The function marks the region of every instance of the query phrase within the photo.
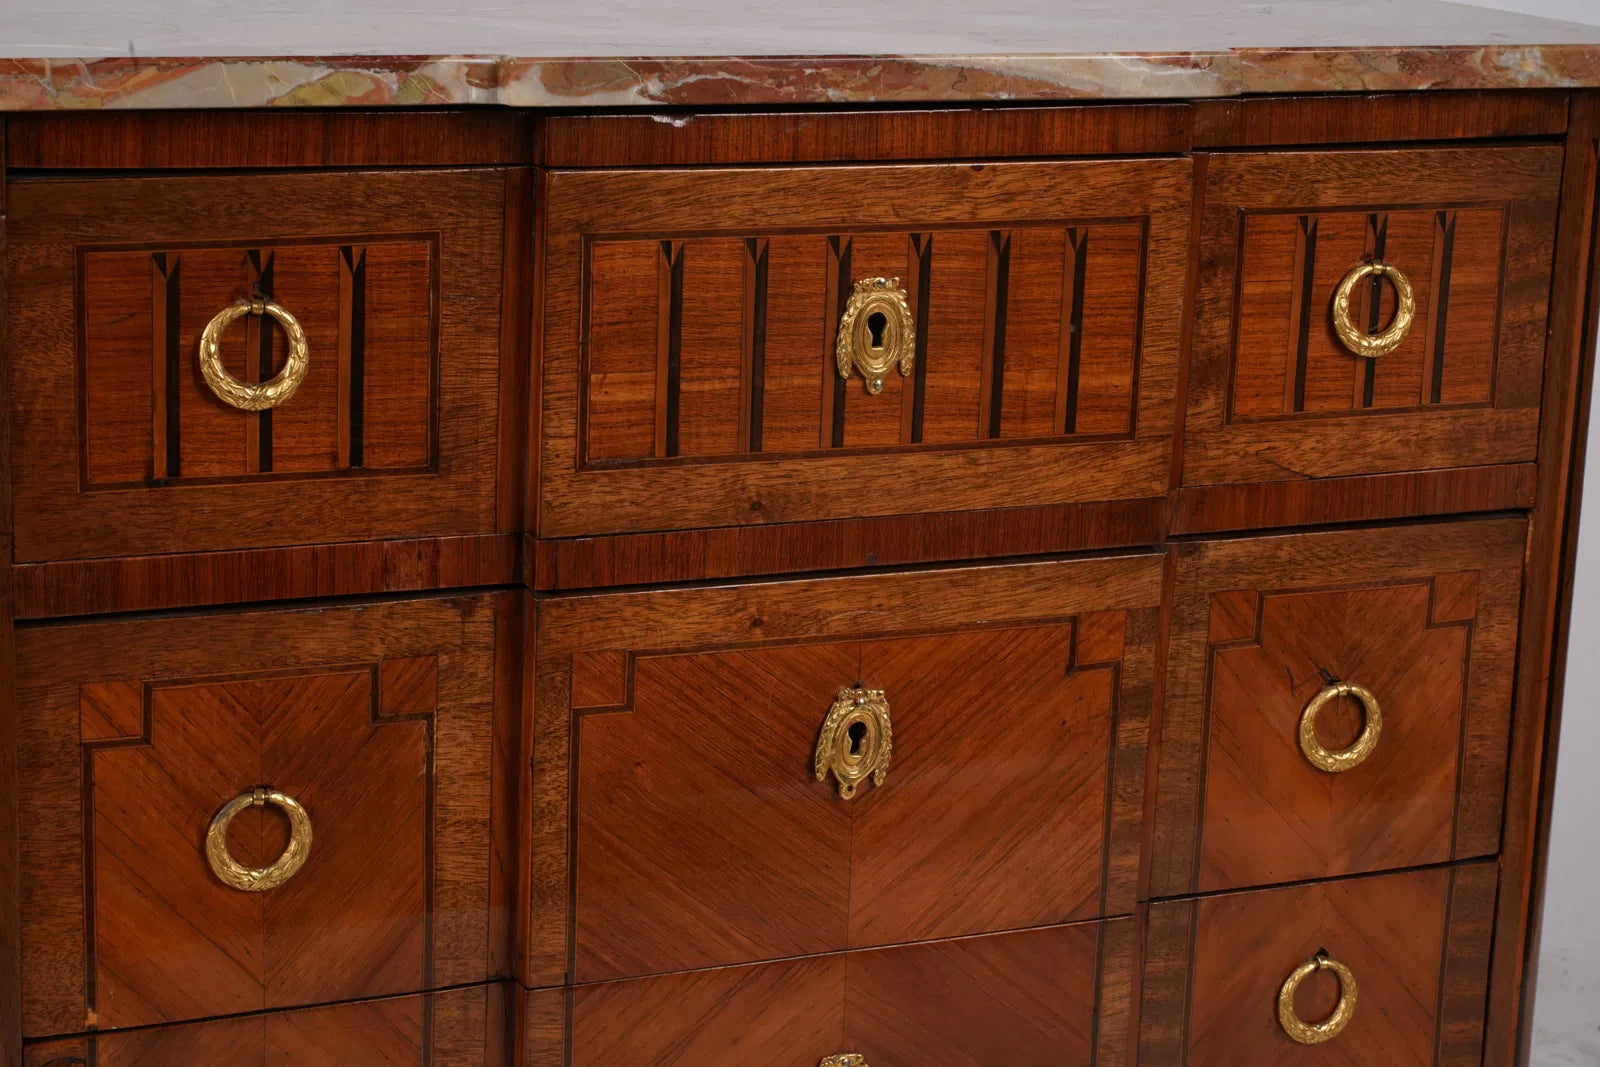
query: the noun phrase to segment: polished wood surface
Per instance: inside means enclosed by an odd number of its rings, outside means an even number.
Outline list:
[[[1188,166],[1177,160],[896,168],[553,172],[548,197],[540,536],[558,537],[1126,499],[1165,491],[1187,218]],[[881,394],[868,395],[858,377],[842,381],[834,368],[833,336],[854,279],[899,276],[916,299],[920,368],[908,379],[891,372]]]
[[[429,994],[373,1000],[235,1018],[41,1042],[28,1046],[25,1067],[379,1067],[512,1067],[509,1007],[514,995],[506,985],[486,985]]]
[[[768,958],[1131,911],[1137,874],[1147,722],[1161,577],[1160,557],[1144,554],[1104,560],[921,572],[764,585],[553,599],[539,603],[532,733],[531,925],[526,983],[539,985]],[[889,779],[846,803],[810,773],[817,733],[839,687],[882,684],[898,717]],[[955,813],[947,823],[926,824],[926,805],[935,801]]]
[[[1499,845],[1525,524],[1519,520],[1494,521],[1199,543],[1177,548],[1154,823],[1151,893],[1168,896],[1390,869],[1493,854]],[[1361,766],[1335,774],[1307,761],[1296,738],[1302,711],[1323,687],[1344,680],[1371,690],[1381,707],[1382,729],[1375,751]],[[1365,720],[1355,701],[1342,698],[1318,719],[1317,738],[1330,750],[1352,745]]]
[[[5,635],[17,628],[16,706],[0,714],[0,1067],[52,1063],[695,1064],[810,1063],[852,1050],[873,1064],[1525,1063],[1528,1009],[1600,276],[1594,232],[1600,105],[1588,91],[1291,96],[1136,105],[642,113],[445,110],[109,113],[0,119],[0,421],[0,529]],[[300,313],[313,345],[312,377],[284,409],[250,416],[209,400],[194,370],[201,309],[262,288]],[[306,870],[266,895],[226,890],[203,865],[204,826],[228,796],[285,780],[307,800],[318,835]],[[873,396],[833,370],[833,332],[855,276],[900,275],[921,335],[916,373]],[[811,767],[819,726],[840,685],[886,690],[897,742],[887,779],[845,802]],[[1419,301],[1412,337],[1373,363],[1337,348],[1327,302],[1345,269],[1378,257],[1406,269]],[[1313,769],[1295,745],[1300,709],[1334,679],[1369,685],[1386,714],[1376,753],[1340,776]],[[1313,1049],[1290,1044],[1273,1019],[1277,985],[1319,948],[1357,968],[1362,1002],[1348,1031]],[[223,349],[239,377],[269,376],[283,358],[282,335],[240,323]],[[246,810],[229,837],[239,859],[268,861],[286,835],[278,815]],[[1357,291],[1358,321],[1378,329],[1395,304],[1388,284]],[[1361,716],[1339,701],[1319,721],[1328,748],[1355,737]],[[1307,1020],[1333,1006],[1332,980],[1314,974],[1298,999]]]
[[[1218,156],[1208,162],[1184,446],[1183,485],[1306,479],[1527,461],[1535,458],[1547,312],[1562,152],[1551,146],[1537,147],[1242,154]],[[1333,291],[1347,271],[1369,258],[1398,265],[1412,281],[1418,303],[1415,324],[1400,348],[1375,360],[1350,355],[1333,335],[1330,310]],[[1355,309],[1359,322],[1385,325],[1386,311],[1367,308],[1362,295]],[[1381,299],[1393,302],[1392,286],[1382,282]]]
[[[33,341],[12,353],[14,427],[19,561],[249,548],[317,542],[482,533],[497,529],[496,420],[504,171],[453,172],[335,173],[29,181],[13,185],[8,219],[12,317]],[[269,414],[253,415],[222,405],[199,380],[195,338],[211,316],[258,288],[301,316],[313,351],[302,391]],[[242,324],[223,339],[233,375],[261,380],[284,354],[277,330],[263,332],[252,347]]]
[[[491,782],[508,771],[493,744],[495,597],[332,608],[33,628],[19,634],[18,666],[28,681],[21,695],[22,856],[31,875],[24,887],[24,1027],[31,1036],[142,1025],[482,981],[505,952],[492,944],[491,904],[505,875],[492,873]],[[312,819],[314,842],[305,868],[279,888],[255,895],[226,887],[210,873],[201,844],[220,805],[261,784],[301,800]],[[247,865],[269,862],[286,842],[278,814],[251,810],[236,819],[229,847]]]
[[[544,120],[539,133],[541,163],[548,167],[684,166],[753,163],[825,163],[1157,154],[1187,151],[1190,146],[1189,109],[1181,104],[1111,105],[1091,108],[1063,107],[746,113],[554,115]]]
[[[1512,735],[1503,864],[1506,874],[1496,915],[1493,974],[1486,1061],[1492,1065],[1525,1062],[1532,1029],[1532,972],[1537,959],[1538,913],[1549,822],[1548,807],[1555,769],[1554,748],[1560,729],[1562,693],[1585,449],[1588,438],[1600,299],[1600,248],[1596,244],[1600,207],[1600,95],[1589,93],[1575,99],[1564,181],[1563,211],[1557,249],[1557,275],[1564,283],[1553,288],[1540,444],[1541,490],[1531,515],[1517,676],[1517,714]]]
[[[1139,1063],[1151,1067],[1223,1064],[1251,1067],[1285,1064],[1341,1065],[1406,1064],[1464,1067],[1482,1062],[1483,1025],[1495,865],[1474,864],[1152,904],[1145,954]],[[1280,1027],[1275,1013],[1279,988],[1293,969],[1320,951],[1350,967],[1358,986],[1357,1009],[1345,1030],[1325,1043],[1308,1047],[1291,1041]],[[1324,971],[1303,983],[1294,1002],[1301,1019],[1317,1021],[1333,1012],[1340,992],[1336,978]]]
[[[195,170],[219,168],[356,167],[522,165],[534,163],[533,119],[529,115],[487,110],[339,110],[282,108],[268,111],[109,111],[13,113],[7,116],[6,162],[11,168],[54,170]]]
[[[856,1052],[876,1067],[910,1067],[932,1063],[977,1067],[1036,1067],[1041,1064],[1126,1062],[1130,1040],[1135,931],[1132,918],[1009,933],[578,987],[567,1002],[532,994],[525,1067],[671,1067],[742,1067],[754,1063],[815,1063],[840,1052]]]

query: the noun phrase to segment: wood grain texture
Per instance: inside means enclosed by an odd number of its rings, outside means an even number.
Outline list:
[[[554,115],[544,119],[539,134],[542,162],[547,167],[675,166],[754,163],[827,163],[1152,154],[1185,152],[1190,145],[1188,109],[1180,105],[1107,105],[1103,106],[870,111],[799,111],[772,113],[618,114]]]
[[[1224,1064],[1254,1067],[1278,1064],[1365,1065],[1384,1063],[1467,1067],[1481,1061],[1494,864],[1474,864],[1152,904],[1145,956],[1139,1063],[1151,1066]],[[1321,951],[1351,967],[1359,988],[1356,1012],[1344,1032],[1322,1045],[1295,1045],[1280,1029],[1274,1009],[1281,984],[1296,966]],[[1322,972],[1306,980],[1295,1002],[1302,1019],[1320,1020],[1333,1010],[1339,990],[1333,976]]]
[[[1499,845],[1525,523],[1511,519],[1189,544],[1178,548],[1157,783],[1151,894],[1160,897],[1402,867],[1493,854]],[[1318,770],[1303,757],[1296,738],[1301,712],[1318,690],[1339,679],[1371,688],[1383,709],[1384,729],[1374,754],[1361,766],[1337,775]],[[1318,738],[1331,749],[1351,744],[1362,723],[1353,703],[1320,717]]]
[[[513,1067],[508,1024],[512,992],[507,985],[496,984],[456,989],[440,993],[373,1000],[116,1033],[52,1039],[27,1046],[26,1067],[219,1067],[406,1067]]]
[[[23,863],[35,873],[24,887],[24,1031],[35,1036],[275,1007],[355,995],[482,981],[505,953],[492,937],[492,788],[496,605],[492,597],[33,628],[20,633],[19,664],[25,677],[22,752]],[[304,798],[317,835],[306,867],[283,887],[258,895],[228,890],[210,876],[202,850],[205,827],[220,805],[271,775]],[[274,855],[286,832],[277,817],[251,811],[237,820],[232,846],[256,858]],[[143,704],[138,738],[81,742],[86,723],[128,723],[129,715],[104,711],[120,692]],[[329,932],[354,930],[363,936],[332,941]],[[368,951],[390,963],[358,963]],[[437,711],[420,711],[437,693]]]
[[[554,172],[548,200],[540,536],[548,538],[1137,498],[1165,491],[1187,222],[1188,167],[1175,159],[1137,161],[906,167]],[[1006,422],[982,424],[977,403],[961,435],[933,444],[939,389],[958,407],[977,383],[976,370],[942,386],[945,365],[995,343],[993,299],[985,313],[982,293],[931,298],[930,310],[979,301],[948,322],[930,319],[929,334],[953,339],[927,353],[927,442],[903,440],[909,386],[895,374],[881,396],[868,396],[858,380],[831,387],[831,318],[803,308],[838,297],[855,277],[908,275],[917,233],[932,232],[935,279],[940,241],[960,246],[964,262],[986,263],[982,246],[999,234],[1110,217],[1146,226],[1142,289],[1127,278],[1085,320],[1106,342],[1086,348],[1080,389],[1109,398],[1104,411],[1087,406],[1082,438],[1007,438]],[[786,327],[767,333],[765,403],[791,413],[779,422],[794,439],[817,441],[803,457],[766,456],[778,443],[764,435],[761,452],[714,459],[682,435],[664,453],[659,424],[647,454],[644,430],[658,409],[680,411],[684,425],[714,409],[736,418],[740,331],[734,322],[684,316],[680,333],[660,333],[660,321],[696,290],[694,256],[739,252],[725,235],[763,237],[780,215],[791,243],[803,234],[819,254],[804,257],[819,280],[835,269],[835,288],[815,281],[791,294],[776,263],[793,250],[768,246],[769,296],[795,297],[793,313],[769,303],[769,327],[792,314],[811,317],[790,343]],[[1053,393],[1062,345],[1061,300],[1021,288],[1015,311],[1056,325],[1008,330],[1006,337],[1050,341],[1039,360]],[[721,338],[722,364],[734,389],[684,385],[680,394],[662,393],[654,366],[677,366],[684,375],[712,334]],[[1131,312],[1139,322],[1136,378],[1128,379],[1128,346],[1114,339]],[[673,273],[652,275],[657,237],[671,234]],[[735,314],[744,288],[739,277],[725,275],[726,299]],[[793,387],[824,402],[802,410],[781,398]],[[1122,263],[1117,240],[1096,241],[1091,227],[1089,244]],[[682,364],[650,363],[650,351],[682,354]],[[1017,381],[1003,386],[1025,403],[1033,387]],[[1021,361],[989,365],[992,374],[1034,367]],[[608,439],[619,451],[598,458],[594,446]],[[1136,414],[1113,430],[1118,404]],[[656,277],[665,277],[670,303],[662,304]],[[583,273],[590,242],[592,275]],[[659,402],[678,394],[678,409]],[[1099,277],[1123,276],[1106,266]]]
[[[240,168],[512,165],[533,163],[533,119],[525,113],[489,110],[349,110],[333,111],[281,109],[268,111],[105,111],[10,115],[6,162],[15,170],[138,170]]]
[[[1527,463],[1326,479],[1245,483],[1180,488],[1175,492],[1169,532],[1177,536],[1285,526],[1308,526],[1531,508],[1536,496],[1537,466]]]
[[[565,1004],[558,991],[527,994],[525,1067],[672,1067],[740,1067],[754,1063],[815,1063],[838,1052],[858,1052],[875,1065],[938,1063],[969,1067],[1035,1067],[1040,1064],[1126,1063],[1129,1040],[1128,990],[1133,980],[1134,920],[1122,919],[846,953],[576,987]]]
[[[10,474],[10,358],[0,358],[0,558],[9,572],[0,578],[0,1067],[19,1067],[21,1061],[20,853],[19,848],[18,747],[19,726],[14,697],[14,647],[12,642],[13,586],[8,564],[12,560]],[[7,250],[7,176],[3,158],[7,130],[5,118],[0,118],[0,354],[9,353],[9,286],[4,268]]]
[[[574,960],[580,977],[637,973],[873,944],[877,923],[892,937],[941,936],[940,922],[965,932],[1131,910],[1143,803],[1143,757],[1161,567],[1157,555],[1133,555],[1114,559],[910,573],[736,587],[552,599],[540,602],[532,738],[529,944],[528,985],[560,985]],[[1041,699],[1039,718],[1017,711],[964,739],[962,703],[944,709],[909,676],[892,775],[881,791],[846,804],[810,774],[816,734],[838,688],[886,671],[914,645],[956,655],[972,678],[940,673],[948,690],[975,685],[972,708],[1010,704],[1002,682],[958,650],[988,641],[987,628],[1005,628],[1043,652],[1049,633],[1074,619],[1097,661],[1114,664],[1115,733],[1090,725],[1097,698],[1069,713],[1079,697]],[[894,792],[916,793],[954,772],[953,754],[1047,728],[1056,713],[1099,742],[1061,779],[1020,785],[1015,804],[1028,805],[1101,775],[1106,818],[1098,850],[1075,861],[1098,870],[1034,882],[1015,874],[1020,857],[1033,854],[1071,813],[1038,816],[991,836],[980,804],[988,785],[953,774],[965,815],[906,835],[888,828],[901,804]],[[634,653],[630,711],[572,711],[570,673],[573,653],[604,648]],[[944,868],[933,856],[923,872],[904,872],[906,895],[872,883],[941,835],[972,869]],[[672,742],[671,699],[693,708],[716,734],[743,740],[706,747],[693,729]],[[1072,649],[1063,643],[1053,654],[1065,694],[1105,683],[1103,670],[1065,670]],[[1038,759],[1063,758],[1025,748],[993,757],[997,782]],[[953,876],[969,899],[963,908],[922,907],[944,896],[937,883]],[[751,708],[768,708],[762,730],[742,729]],[[670,851],[694,849],[693,865],[673,868]],[[1021,664],[1036,653],[1017,650],[1019,676],[1046,680]],[[794,878],[767,879],[761,872],[773,864],[792,871]],[[643,837],[626,820],[635,817],[661,829]],[[630,849],[639,857],[633,874],[618,864]],[[906,639],[908,611],[925,637]],[[687,924],[706,935],[703,942],[677,935]],[[1123,629],[1121,650],[1110,637],[1113,620]],[[576,834],[577,868],[568,859],[570,834]],[[694,785],[672,786],[686,773]]]
[[[1561,153],[1556,147],[1223,154],[1209,160],[1184,449],[1183,485],[1309,479],[1528,461],[1534,459]],[[1331,290],[1346,271],[1379,252],[1370,229],[1389,212],[1395,247],[1382,252],[1415,280],[1435,274],[1438,238],[1429,235],[1429,214],[1450,215],[1472,247],[1496,245],[1501,239],[1488,216],[1504,211],[1503,252],[1466,257],[1475,296],[1454,302],[1442,341],[1426,345],[1437,323],[1422,304],[1407,350],[1370,362],[1345,353],[1330,335]],[[1498,281],[1476,277],[1503,260]],[[1429,365],[1443,367],[1443,393],[1431,372]],[[1383,188],[1381,204],[1373,205],[1375,183]],[[1305,284],[1298,290],[1286,280],[1298,276]]]
[[[1517,675],[1517,716],[1513,731],[1502,864],[1503,877],[1495,928],[1493,975],[1485,1063],[1494,1067],[1526,1062],[1531,1034],[1533,982],[1539,936],[1540,883],[1547,846],[1555,746],[1559,730],[1585,447],[1588,433],[1600,299],[1600,225],[1597,221],[1597,186],[1600,182],[1600,95],[1586,93],[1575,97],[1566,159],[1544,390],[1544,416],[1539,443],[1540,490],[1531,513]]]
[[[1567,130],[1568,94],[1558,90],[1496,93],[1444,92],[1350,94],[1193,101],[1194,148],[1261,147],[1324,144],[1559,136]]]
[[[517,580],[521,539],[518,535],[483,534],[454,537],[336,543],[207,553],[177,554],[21,564],[14,567],[16,617],[28,619],[238,603],[505,585]]]
[[[505,174],[496,168],[449,172],[323,173],[31,181],[15,184],[11,203],[9,272],[16,329],[25,329],[33,342],[13,358],[13,418],[17,434],[20,561],[234,549],[393,537],[455,536],[495,531],[497,523],[497,417]],[[248,250],[288,234],[296,247],[366,235],[438,233],[436,325],[419,324],[415,303],[385,297],[400,290],[383,278],[417,269],[371,245],[363,260],[368,295],[364,386],[369,417],[364,461],[382,469],[420,438],[431,442],[427,467],[419,473],[241,476],[235,456],[246,451],[246,416],[205,395],[195,380],[194,338],[210,317],[238,295],[243,279],[267,265],[225,270]],[[88,246],[197,251],[180,255],[182,270],[198,278],[199,289],[184,291],[167,351],[178,360],[178,460],[198,482],[92,492],[75,425],[85,387],[74,378],[87,328],[74,312],[81,250]],[[430,352],[437,383],[422,381],[435,400],[427,412],[415,407],[417,379],[408,372],[385,376],[385,359],[408,360],[419,342]],[[320,331],[310,373],[327,375],[337,362],[337,312],[308,314]],[[339,279],[330,273],[323,281],[305,280],[296,302],[336,308]],[[318,415],[295,397],[272,413],[273,428]],[[139,395],[119,386],[120,401],[139,409]],[[135,318],[152,304],[129,302]],[[311,275],[285,270],[285,281]]]
[[[1041,507],[832,520],[817,522],[534,541],[531,537],[525,554],[533,560],[533,588],[553,591],[932,562],[947,562],[1156,544],[1164,538],[1167,504],[1161,497]]]

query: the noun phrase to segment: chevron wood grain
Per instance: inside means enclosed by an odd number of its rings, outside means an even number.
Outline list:
[[[1378,1063],[1459,1067],[1481,1063],[1489,930],[1493,906],[1494,865],[1480,863],[1152,904],[1146,952],[1140,1063],[1152,1067],[1195,1065],[1365,1067]],[[1323,1044],[1305,1047],[1290,1040],[1277,1023],[1276,1002],[1280,985],[1298,965],[1321,951],[1350,967],[1358,986],[1356,1011],[1344,1032]],[[1303,983],[1294,1004],[1301,1018],[1314,1022],[1332,1013],[1340,994],[1337,979],[1323,971]]]
[[[496,597],[475,597],[316,610],[81,624],[28,631],[21,649],[32,680],[26,699],[24,856],[42,875],[27,885],[25,1033],[41,1035],[133,1027],[393,994],[483,980],[507,969],[509,924],[489,915],[514,870],[504,861],[491,873],[491,781],[507,776],[511,749],[493,747]],[[219,882],[205,859],[206,828],[225,801],[265,785],[295,797],[308,811],[314,837],[306,864],[292,879],[265,893],[242,892]],[[262,867],[283,851],[287,822],[274,808],[245,809],[232,823],[228,847],[238,862]]]
[[[1193,545],[1178,549],[1174,613],[1156,794],[1152,895],[1169,896],[1405,867],[1492,854],[1497,848],[1511,709],[1511,674],[1525,526],[1517,519],[1293,536]],[[1383,723],[1377,748],[1363,764],[1340,774],[1320,770],[1305,758],[1297,742],[1300,714],[1323,686],[1342,680],[1366,686],[1379,701]],[[1354,700],[1341,699],[1318,718],[1319,741],[1334,750],[1352,743],[1363,718]]]

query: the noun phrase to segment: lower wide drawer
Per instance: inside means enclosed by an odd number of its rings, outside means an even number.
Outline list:
[[[1250,1067],[1288,1063],[1313,1067],[1372,1067],[1379,1064],[1475,1067],[1481,1063],[1490,942],[1496,893],[1496,864],[1481,863],[1157,903],[1150,906],[1142,983],[1139,1063],[1148,1067]]]
[[[92,1064],[96,1067],[437,1067],[511,1067],[509,1015],[512,998],[506,985],[490,985],[419,995],[129,1031],[50,1040],[27,1046],[24,1067],[65,1067]]]
[[[1136,922],[1122,919],[597,984],[527,994],[524,1067],[963,1067],[1053,1067],[1126,1061]]]

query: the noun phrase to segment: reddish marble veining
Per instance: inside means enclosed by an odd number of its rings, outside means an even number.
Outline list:
[[[523,107],[568,106],[789,104],[1213,97],[1260,93],[1439,89],[1600,87],[1600,43],[1533,46],[1260,49],[1238,48],[1219,51],[1026,55],[528,59],[480,56],[213,58],[0,59],[0,110],[111,108],[385,106],[492,104]]]

